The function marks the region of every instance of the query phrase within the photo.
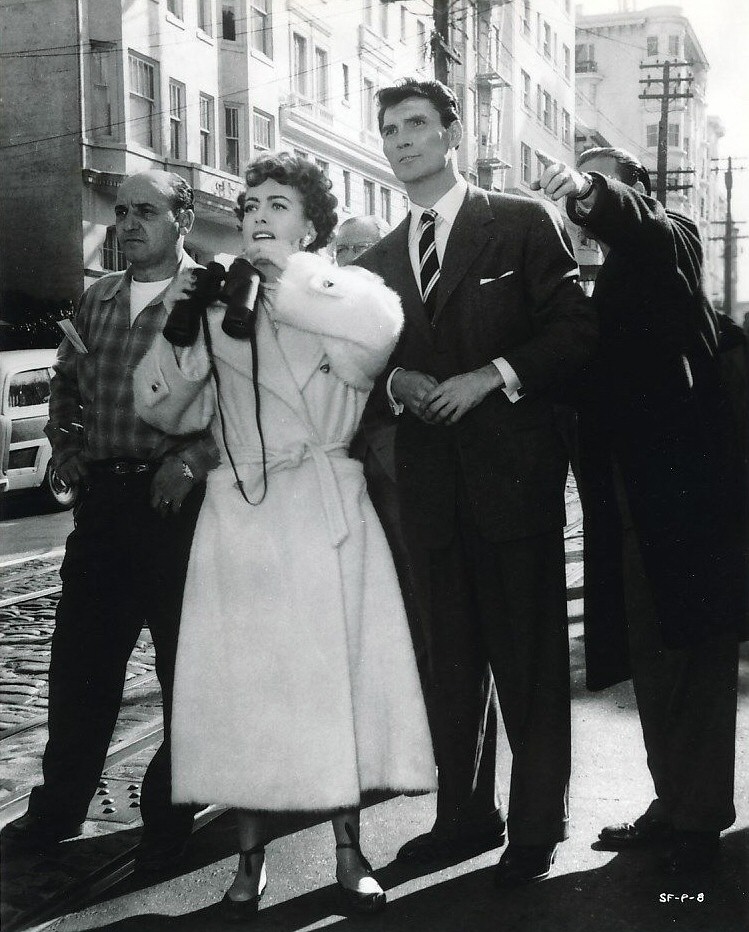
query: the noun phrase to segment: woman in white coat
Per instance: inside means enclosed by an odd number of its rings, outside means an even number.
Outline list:
[[[264,840],[272,835],[272,814],[293,811],[330,813],[336,841],[337,880],[352,908],[372,912],[385,906],[385,897],[359,847],[359,808],[367,791],[426,792],[436,788],[435,767],[423,701],[397,578],[385,538],[367,493],[360,463],[346,455],[374,379],[385,366],[403,323],[399,300],[377,277],[359,268],[337,268],[312,252],[330,241],[337,218],[329,180],[309,161],[282,153],[257,160],[246,170],[246,188],[239,201],[245,256],[263,275],[256,324],[258,412],[253,391],[251,346],[222,332],[225,305],[216,303],[207,310],[209,341],[202,332],[192,346],[179,349],[160,336],[134,374],[139,416],[169,433],[190,433],[211,423],[222,454],[221,465],[211,473],[194,540],[186,586],[176,672],[173,723],[173,790],[175,802],[220,803],[237,808],[241,853],[236,876],[221,905],[225,918],[243,920],[256,913],[265,885]],[[185,273],[167,296],[172,302],[192,291],[191,273]]]

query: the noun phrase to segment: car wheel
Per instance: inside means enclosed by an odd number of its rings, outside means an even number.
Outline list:
[[[47,468],[43,482],[42,489],[46,498],[53,508],[60,511],[67,510],[73,507],[77,498],[78,492],[77,488],[69,485],[62,480],[50,462]]]

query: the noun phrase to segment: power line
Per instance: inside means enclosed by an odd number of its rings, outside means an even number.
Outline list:
[[[144,116],[107,123],[33,139],[4,144],[0,147],[1,151],[77,137],[83,138],[98,131],[123,127],[155,118],[172,112],[171,107],[162,107]],[[290,76],[275,77],[261,83],[229,91],[216,97],[217,100],[231,102],[237,96],[286,82],[291,77],[306,77],[317,72],[318,68],[313,65]],[[344,94],[328,97],[323,101],[317,101],[323,105],[338,102],[344,99]],[[339,121],[339,125],[343,128],[359,131],[362,126]],[[328,65],[342,64],[352,62],[351,58],[333,59]],[[194,110],[200,106],[199,101],[185,107],[183,111]],[[409,41],[418,37],[418,33],[408,37]],[[359,94],[365,93],[366,88],[360,87]]]

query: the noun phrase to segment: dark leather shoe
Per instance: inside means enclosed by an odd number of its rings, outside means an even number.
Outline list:
[[[152,834],[145,832],[134,853],[135,858],[134,869],[136,873],[144,875],[149,874],[156,874],[170,871],[179,865],[183,858],[189,841],[189,837],[175,837],[170,835]]]
[[[505,842],[505,832],[497,826],[487,831],[461,834],[450,834],[434,830],[415,837],[404,844],[397,853],[397,860],[402,863],[423,864],[452,860],[465,860],[487,851],[502,847]]]
[[[495,884],[501,888],[509,888],[542,880],[548,877],[556,856],[557,845],[545,846],[525,846],[515,845],[511,843],[500,859],[495,872]]]
[[[225,923],[232,924],[244,923],[253,919],[257,916],[259,908],[259,904],[265,890],[263,890],[249,900],[233,900],[227,892],[219,904],[219,914],[221,918]]]
[[[28,813],[7,824],[2,831],[2,838],[4,842],[22,848],[30,848],[45,849],[56,845],[64,840],[80,836],[83,831],[83,823],[57,821],[52,819]]]
[[[599,846],[605,850],[619,851],[634,848],[643,848],[659,844],[671,839],[672,829],[670,823],[655,819],[646,813],[638,818],[634,823],[617,823],[604,827],[599,834]]]
[[[675,877],[704,871],[713,865],[719,853],[720,832],[714,831],[695,831],[673,830],[671,847],[661,863],[661,871],[670,876]]]

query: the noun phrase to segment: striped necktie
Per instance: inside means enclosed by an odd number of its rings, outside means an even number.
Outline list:
[[[440,274],[440,267],[436,249],[435,236],[435,228],[437,213],[432,210],[425,210],[422,214],[420,223],[419,254],[420,278],[421,291],[423,303],[430,321],[433,319],[436,307],[436,300],[437,286]]]

